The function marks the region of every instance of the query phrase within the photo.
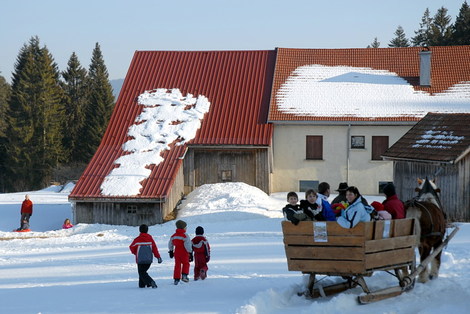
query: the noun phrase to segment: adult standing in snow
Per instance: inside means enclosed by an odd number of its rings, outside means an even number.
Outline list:
[[[31,215],[32,217],[33,209],[33,204],[31,200],[30,199],[28,194],[26,194],[25,197],[25,199],[22,204],[20,214],[21,212],[20,227],[20,229],[24,221],[26,220],[29,226],[29,222]]]
[[[394,219],[401,219],[405,218],[405,211],[403,202],[397,196],[395,187],[393,183],[388,183],[383,189],[383,191],[386,196],[386,200],[383,201],[384,210],[385,210],[391,214],[393,220]]]

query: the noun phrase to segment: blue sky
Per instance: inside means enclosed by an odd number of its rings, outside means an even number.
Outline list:
[[[408,38],[412,37],[418,28],[425,9],[429,8],[433,16],[441,6],[447,7],[453,23],[464,0],[396,0],[392,1],[370,0],[334,0],[326,1],[304,0],[166,0],[80,0],[76,1],[58,0],[17,0],[3,2],[0,12],[0,74],[10,81],[16,58],[21,47],[33,36],[38,35],[42,45],[47,45],[61,71],[66,69],[67,62],[72,52],[76,52],[82,65],[88,69],[92,51],[96,42],[100,44],[111,79],[124,78],[135,50],[263,50],[278,47],[301,48],[364,48],[377,37],[382,47],[387,47],[398,25],[403,27]]]

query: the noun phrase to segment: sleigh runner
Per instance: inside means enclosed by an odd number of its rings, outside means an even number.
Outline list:
[[[369,303],[399,295],[404,291],[411,289],[414,285],[414,279],[429,261],[424,261],[417,269],[416,264],[415,250],[418,238],[415,226],[415,219],[383,220],[382,221],[362,222],[350,229],[343,228],[335,222],[300,222],[297,226],[287,221],[282,222],[285,248],[289,271],[300,271],[310,276],[306,292],[299,293],[312,298],[329,295],[359,286],[363,289],[364,293],[357,298],[360,303]],[[368,288],[365,278],[371,276],[374,271],[393,271],[398,280],[397,286],[372,291]],[[316,284],[315,277],[316,275],[339,276],[346,280],[342,283],[330,285],[326,287]],[[455,229],[436,253],[440,252],[456,231]]]

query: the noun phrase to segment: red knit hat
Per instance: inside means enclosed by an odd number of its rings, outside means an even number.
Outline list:
[[[379,211],[383,211],[384,209],[384,207],[382,203],[375,201],[371,203],[371,205],[377,212]]]

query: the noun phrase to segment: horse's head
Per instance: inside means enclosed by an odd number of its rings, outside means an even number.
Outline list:
[[[424,180],[418,178],[418,183],[419,187],[416,188],[416,192],[418,192],[417,200],[422,201],[428,201],[434,203],[440,208],[441,208],[440,199],[439,197],[440,189],[436,187],[435,180],[430,180],[426,177]]]

